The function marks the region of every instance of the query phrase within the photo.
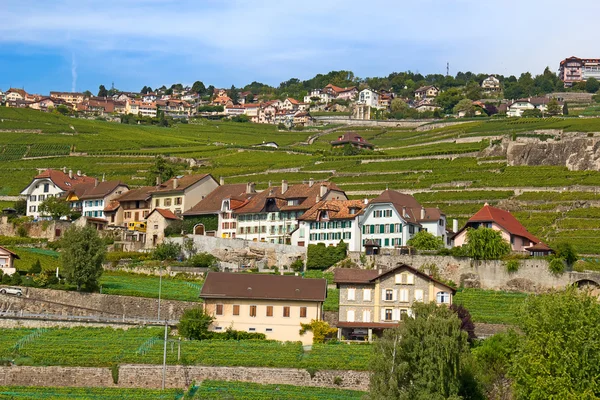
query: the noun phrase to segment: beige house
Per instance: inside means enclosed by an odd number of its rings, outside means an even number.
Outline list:
[[[155,208],[148,216],[146,220],[146,239],[145,248],[153,248],[164,241],[164,230],[175,221],[181,219],[174,214],[170,210]]]
[[[180,215],[197,204],[220,185],[210,174],[198,174],[196,175],[188,175],[175,177],[156,187],[152,194],[152,204],[153,208],[160,208],[167,209],[177,215]]]
[[[334,275],[334,281],[340,290],[338,331],[338,337],[350,340],[372,340],[374,334],[379,337],[384,329],[397,326],[403,318],[411,316],[413,303],[418,301],[426,303],[433,302],[450,306],[455,289],[405,264],[401,264],[396,267],[384,272],[380,270],[345,269],[336,269]]]
[[[208,272],[199,297],[203,299],[204,311],[215,318],[210,327],[210,331],[223,332],[230,327],[235,330],[265,334],[268,339],[283,341],[300,341],[304,344],[312,344],[313,336],[311,331],[300,336],[300,323],[309,323],[313,320],[323,320],[322,306],[327,294],[327,284],[325,279],[309,279],[295,276]]]
[[[415,99],[420,100],[427,98],[437,97],[439,93],[439,89],[437,87],[433,86],[425,86],[418,88],[415,92]]]
[[[20,257],[15,253],[3,247],[0,247],[0,271],[4,274],[12,275],[16,272],[16,268],[14,266],[14,259],[20,259]]]
[[[83,93],[71,92],[50,92],[50,97],[52,98],[56,98],[64,101],[70,104],[71,105],[73,105],[81,103],[85,100],[85,96]]]

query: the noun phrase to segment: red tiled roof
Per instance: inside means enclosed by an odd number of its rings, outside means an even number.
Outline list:
[[[166,219],[172,220],[176,220],[181,219],[174,214],[174,213],[167,209],[156,208],[145,218],[147,219],[155,212],[159,213],[162,216]]]
[[[226,184],[218,187],[210,193],[207,196],[194,206],[183,214],[185,216],[212,214],[220,213],[222,202],[225,199],[230,198],[239,204],[235,204],[238,207],[257,194],[255,192],[249,193],[246,192],[247,188],[247,184]],[[231,204],[229,208],[233,208]]]
[[[119,201],[113,200],[112,200],[107,203],[106,204],[103,211],[106,212],[111,212],[117,210],[120,206],[120,205]]]
[[[326,211],[328,212],[328,220],[354,219],[356,217],[361,214],[366,206],[362,200],[330,200],[328,201],[320,201],[298,218],[299,220],[310,221],[318,221],[321,212]],[[352,208],[357,209],[356,213],[352,214],[349,212]]]
[[[512,235],[520,236],[528,239],[535,244],[541,241],[539,239],[527,231],[525,227],[508,211],[493,207],[486,204],[468,220],[466,225],[459,232],[463,231],[471,222],[493,222],[500,226]]]
[[[373,148],[374,146],[359,135],[355,133],[351,132],[347,132],[341,136],[339,136],[337,140],[331,142],[332,145],[337,145],[349,143],[359,144],[363,145],[367,147]]]
[[[289,101],[294,105],[298,105],[299,103],[299,101],[293,98],[288,98]]]
[[[54,184],[64,191],[68,191],[75,186],[84,183],[92,184],[96,181],[92,177],[73,175],[73,178],[70,178],[69,175],[59,170],[48,169],[37,175],[34,179],[42,179],[46,178],[51,180]]]
[[[312,279],[295,276],[252,274],[240,273],[208,272],[199,297],[204,298],[260,299],[279,300],[287,300],[321,302],[325,301],[327,290],[327,281],[323,279]]]

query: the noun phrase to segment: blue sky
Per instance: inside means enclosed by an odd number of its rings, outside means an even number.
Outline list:
[[[581,0],[575,3],[553,0],[508,0],[492,3],[479,0],[304,0],[300,1],[278,0],[230,1],[212,0],[107,0],[101,1],[61,0],[37,2],[36,6],[21,0],[0,0],[0,89],[23,87],[29,92],[45,94],[51,90],[97,91],[100,84],[110,87],[112,81],[121,90],[138,90],[145,85],[156,87],[180,82],[188,85],[197,80],[220,87],[241,86],[254,80],[274,85],[293,77],[304,79],[333,70],[346,69],[361,77],[386,75],[391,72],[410,70],[424,73],[445,73],[446,62],[450,63],[450,74],[467,70],[508,75],[529,71],[540,74],[547,65],[556,71],[560,60],[568,56],[600,57],[595,18],[600,12],[600,3],[596,0]]]

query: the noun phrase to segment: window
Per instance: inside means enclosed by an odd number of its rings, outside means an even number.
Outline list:
[[[385,301],[393,301],[393,290],[389,289],[385,290]]]
[[[216,315],[223,315],[223,304],[217,304],[216,307]]]
[[[385,233],[385,225],[381,224],[383,225],[379,225],[379,233],[381,234]]]
[[[31,195],[30,197],[30,201],[31,201],[35,202],[36,200],[36,195]]]
[[[363,313],[363,322],[371,322],[371,312],[368,310],[364,310]]]
[[[307,307],[300,307],[300,318],[306,318],[307,316]]]
[[[348,291],[348,300],[350,300],[354,301],[355,299],[355,290],[357,290],[353,288],[349,288]]]
[[[449,304],[450,302],[450,297],[449,293],[443,292],[438,292],[436,297],[439,304]]]
[[[363,301],[371,301],[371,289],[363,289]]]
[[[250,318],[251,317],[256,317],[257,310],[257,306],[253,305],[251,305],[249,311]]]
[[[36,210],[36,206],[30,206],[29,209],[30,212],[35,212]]]
[[[409,225],[409,233],[412,234],[413,234],[415,230],[413,225]]]
[[[268,317],[272,317],[273,315],[273,306],[267,306],[266,309],[266,316]]]
[[[164,206],[171,206],[171,200],[169,197],[168,199],[164,199]]]
[[[248,328],[249,332],[253,332],[257,329],[254,328]]]
[[[49,191],[49,184],[47,183],[45,184],[44,185],[44,193],[48,193]]]
[[[125,212],[124,215],[125,218],[131,218],[131,212]]]
[[[400,302],[409,302],[409,290],[407,289],[400,289]]]
[[[347,313],[347,322],[354,322],[355,320],[355,311],[353,310],[348,310]]]
[[[283,317],[290,317],[290,308],[289,306],[285,306],[284,308],[283,306]]]
[[[39,201],[41,202],[45,200],[45,195],[39,195]]]
[[[181,205],[182,203],[182,197],[179,197],[175,198],[175,205]]]
[[[384,313],[384,320],[387,321],[392,321],[392,309],[385,309]]]
[[[384,210],[384,217],[392,217],[392,210]]]
[[[240,314],[240,306],[238,305],[233,305],[233,315],[235,316],[239,316]]]
[[[274,330],[271,328],[266,328],[266,332],[271,332]]]
[[[416,289],[414,293],[414,300],[417,301],[423,301],[423,290],[421,289]]]
[[[159,207],[160,205],[160,199],[156,199],[155,202],[155,207]]]
[[[144,211],[143,214],[144,218],[145,218],[149,215],[149,211]]]

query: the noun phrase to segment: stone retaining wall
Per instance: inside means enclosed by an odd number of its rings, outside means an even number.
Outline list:
[[[166,388],[181,388],[188,387],[193,382],[199,383],[207,379],[225,381],[237,381],[267,384],[283,384],[301,386],[340,388],[367,391],[369,383],[369,372],[365,371],[326,370],[318,371],[311,377],[307,371],[302,369],[279,368],[221,367],[195,366],[167,366],[165,384]],[[162,365],[120,365],[118,383],[114,384],[110,368],[68,367],[38,367],[20,366],[0,367],[0,386],[60,386],[83,387],[149,388],[156,389],[161,388],[162,380]],[[342,378],[339,384],[333,383],[336,377]]]

